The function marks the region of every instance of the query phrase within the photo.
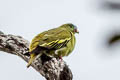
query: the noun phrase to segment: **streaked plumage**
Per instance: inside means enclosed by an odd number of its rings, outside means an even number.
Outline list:
[[[30,66],[36,57],[37,56],[39,55],[40,56],[43,54],[45,54],[49,56],[58,57],[68,56],[73,50],[75,46],[75,42],[76,42],[74,34],[77,33],[77,27],[75,25],[71,24],[65,24],[61,26],[60,27],[49,30],[41,33],[37,35],[37,36],[33,38],[32,42],[31,42],[29,50],[30,54],[31,57],[27,66],[28,67]]]

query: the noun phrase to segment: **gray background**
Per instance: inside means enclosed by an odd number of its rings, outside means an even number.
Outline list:
[[[0,30],[7,34],[11,34],[18,35],[22,36],[28,40],[31,41],[34,36],[39,33],[46,30],[60,26],[61,24],[68,23],[72,23],[78,26],[79,31],[79,35],[76,35],[77,43],[75,48],[71,55],[69,57],[65,57],[63,58],[67,63],[73,72],[74,78],[73,80],[120,80],[120,52],[119,48],[120,44],[117,44],[115,48],[107,48],[104,44],[107,36],[111,33],[113,29],[119,29],[120,22],[119,8],[117,9],[112,8],[107,4],[108,2],[113,3],[119,3],[120,1],[118,0],[114,0],[114,2],[111,0],[0,0]],[[0,80],[43,80],[44,78],[37,72],[31,67],[28,70],[26,67],[27,63],[20,58],[3,52],[0,52]]]

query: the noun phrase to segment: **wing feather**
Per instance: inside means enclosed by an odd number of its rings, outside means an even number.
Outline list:
[[[34,50],[34,48],[35,50],[37,46],[39,46],[49,49],[59,49],[66,46],[67,44],[71,39],[71,35],[69,31],[65,29],[64,29],[54,28],[56,29],[52,29],[39,34],[33,39],[30,45],[30,52]]]
[[[45,43],[41,45],[38,45],[44,47],[45,47],[49,49],[59,49],[66,46],[67,44],[71,39],[72,38],[68,38],[64,39],[58,39],[49,43]]]

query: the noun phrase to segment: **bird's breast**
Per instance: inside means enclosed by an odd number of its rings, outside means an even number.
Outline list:
[[[74,34],[72,34],[71,39],[66,46],[66,47],[63,48],[58,50],[57,51],[58,56],[68,56],[73,50],[74,49],[76,40]]]
[[[73,50],[74,49],[76,40],[74,35],[73,34],[70,42],[69,42],[67,46],[68,48],[68,53],[66,53],[66,56],[68,56]]]

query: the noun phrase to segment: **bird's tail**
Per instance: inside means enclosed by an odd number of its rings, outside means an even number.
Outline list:
[[[37,54],[33,53],[30,55],[30,59],[27,65],[27,68],[29,68],[36,57],[36,55]]]

